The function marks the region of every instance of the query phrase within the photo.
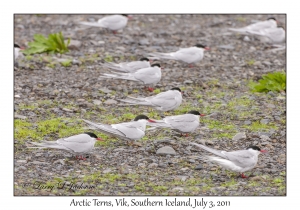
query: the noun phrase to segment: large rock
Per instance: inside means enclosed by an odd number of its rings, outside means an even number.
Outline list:
[[[246,138],[246,134],[244,133],[237,133],[233,138],[234,141],[239,141],[237,140],[245,139]]]
[[[168,146],[164,146],[164,147],[158,149],[156,153],[158,155],[176,155],[176,153],[174,149],[172,147]]]

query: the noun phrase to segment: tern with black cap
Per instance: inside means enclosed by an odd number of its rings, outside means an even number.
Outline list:
[[[85,159],[82,154],[86,154],[91,153],[94,148],[94,145],[97,140],[102,142],[102,139],[97,137],[94,133],[89,132],[85,132],[85,133],[72,136],[66,138],[62,138],[55,141],[43,141],[39,143],[35,142],[30,142],[30,143],[35,145],[38,147],[27,147],[30,148],[37,148],[41,149],[46,148],[60,149],[65,150],[73,154],[75,154],[77,159]]]
[[[252,169],[256,166],[258,159],[259,154],[268,152],[265,150],[261,150],[259,147],[255,146],[250,146],[245,150],[240,150],[229,152],[217,150],[208,147],[200,144],[190,142],[192,143],[189,144],[194,145],[218,156],[218,157],[213,156],[201,155],[205,158],[210,161],[214,162],[227,169],[232,171],[241,173],[241,177],[244,178],[248,178],[243,173]]]

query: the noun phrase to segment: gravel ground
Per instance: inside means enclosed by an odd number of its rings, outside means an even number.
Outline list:
[[[104,15],[15,15],[15,43],[25,46],[32,40],[35,33],[47,34],[62,31],[65,37],[71,38],[72,42],[71,51],[63,56],[42,54],[20,58],[14,70],[15,87],[14,194],[19,195],[254,195],[286,195],[286,93],[251,93],[247,85],[248,80],[259,80],[264,73],[286,70],[286,51],[269,52],[270,46],[254,38],[229,32],[227,28],[244,26],[259,20],[266,20],[271,15],[134,15],[134,19],[129,22],[125,29],[116,35],[105,29],[81,27],[75,23],[82,21],[96,21]],[[180,87],[185,91],[183,103],[178,109],[164,114],[169,115],[182,114],[194,109],[208,115],[201,118],[199,129],[186,138],[170,130],[149,131],[144,138],[133,145],[97,132],[94,133],[107,140],[96,144],[94,152],[85,160],[76,161],[71,155],[63,151],[28,149],[29,141],[52,140],[80,133],[88,130],[80,118],[111,124],[132,120],[137,114],[146,114],[152,118],[161,119],[156,111],[146,107],[128,107],[118,106],[116,99],[128,96],[149,96],[174,87]],[[191,68],[186,64],[169,60],[158,61],[163,66],[161,82],[156,85],[155,93],[146,92],[141,84],[117,80],[99,79],[100,74],[110,72],[98,64],[107,61],[121,62],[138,59],[152,52],[166,52],[192,46],[198,43],[207,45],[212,49],[205,52],[204,59]],[[253,175],[248,179],[237,178],[237,174],[223,169],[214,164],[202,160],[198,157],[203,151],[189,145],[189,142],[204,143],[211,147],[228,151],[242,149],[252,144],[268,150],[269,154],[261,155],[257,166],[246,175]],[[285,23],[285,15],[273,15],[284,27]],[[72,60],[69,66],[63,66],[60,62]],[[157,155],[158,148],[167,152]]]

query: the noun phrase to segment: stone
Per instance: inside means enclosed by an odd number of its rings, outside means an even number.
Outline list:
[[[263,119],[259,122],[262,124],[268,124],[269,123],[269,119]]]
[[[245,36],[243,40],[248,42],[249,40],[250,42],[250,38],[247,36]]]
[[[49,165],[51,163],[37,161],[33,161],[32,164],[38,165],[42,165],[45,164]]]
[[[180,187],[176,187],[171,190],[172,191],[184,191],[184,189]]]
[[[66,108],[62,108],[63,111],[69,112],[73,112],[73,110]]]
[[[148,165],[148,168],[157,168],[158,166],[158,164],[156,163],[152,163]]]
[[[81,46],[81,41],[73,39],[72,38],[68,47],[70,50],[79,50],[79,49]]]
[[[243,139],[247,138],[246,137],[246,134],[244,133],[237,133],[233,138],[232,140],[237,141]]]
[[[113,170],[109,168],[107,169],[106,169],[101,173],[107,174],[105,173],[109,173]]]
[[[164,147],[159,148],[156,153],[158,155],[176,155],[176,153],[174,149],[172,147],[168,146],[164,146]]]
[[[17,160],[17,163],[27,163],[27,160]]]
[[[99,100],[93,100],[93,103],[96,105],[101,105],[103,103]]]
[[[117,101],[112,99],[109,99],[105,101],[104,104],[108,105],[117,104]]]
[[[190,80],[186,80],[185,79],[184,84],[192,84],[194,82]]]
[[[196,170],[202,170],[203,168],[202,164],[200,164],[196,166],[195,169]]]
[[[113,91],[106,88],[102,88],[98,90],[100,91],[107,94],[112,92]]]
[[[187,180],[188,178],[188,176],[177,176],[173,179],[176,181],[183,181],[183,182]]]
[[[15,114],[14,117],[16,119],[23,119],[23,120],[27,119],[27,117],[22,115]]]
[[[260,136],[261,140],[266,141],[270,141],[272,139],[268,138],[270,137],[266,135],[262,135]]]
[[[252,122],[248,120],[246,120],[245,122],[244,120],[244,125],[251,125]]]

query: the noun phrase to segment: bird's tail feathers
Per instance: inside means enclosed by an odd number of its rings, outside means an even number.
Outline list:
[[[148,55],[156,57],[163,59],[174,59],[172,60],[176,59],[173,55],[173,53],[164,53],[154,52],[156,53],[151,53]]]
[[[92,27],[104,27],[102,26],[97,22],[79,22],[79,24]]]
[[[99,77],[102,78],[108,78],[123,79],[127,80],[138,81],[133,77],[135,76],[124,73],[117,73],[115,74],[104,74],[101,76]]]

